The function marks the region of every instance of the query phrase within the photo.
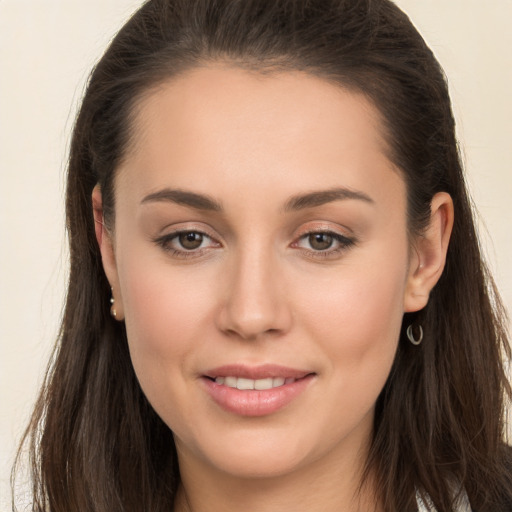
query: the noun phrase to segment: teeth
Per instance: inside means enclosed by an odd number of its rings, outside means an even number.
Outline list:
[[[231,377],[227,376],[229,377],[225,377],[224,381],[224,385],[235,388],[237,383],[237,378],[235,377]]]
[[[242,390],[250,390],[254,389],[255,381],[251,379],[242,378],[238,378],[237,381],[236,385],[237,389]]]
[[[271,378],[265,378],[267,379],[262,379],[256,380],[254,385],[254,389],[259,390],[264,390],[271,389],[273,386],[273,379]]]
[[[296,379],[292,378],[284,378],[280,377],[257,379],[257,380],[231,376],[225,377],[218,377],[214,380],[218,384],[241,390],[266,390],[278,387],[295,382]]]

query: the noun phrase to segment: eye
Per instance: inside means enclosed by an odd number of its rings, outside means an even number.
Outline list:
[[[315,250],[322,251],[329,249],[333,244],[335,240],[332,234],[328,233],[312,233],[308,235],[307,239],[310,246],[312,248]]]
[[[320,230],[316,231],[311,231],[302,235],[292,246],[303,250],[307,252],[308,256],[319,257],[326,257],[333,256],[333,257],[346,250],[355,244],[355,240],[353,239],[332,231]]]
[[[182,230],[154,239],[155,243],[173,256],[186,258],[187,257],[201,256],[206,251],[212,248],[220,247],[220,244],[207,234],[196,230]]]
[[[179,243],[183,248],[187,250],[191,250],[198,249],[202,244],[205,236],[201,233],[197,232],[190,231],[192,232],[183,232],[178,234],[176,238]]]

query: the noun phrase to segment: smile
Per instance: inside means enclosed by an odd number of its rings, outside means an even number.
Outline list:
[[[216,384],[217,384],[240,390],[267,390],[280,387],[286,384],[291,384],[297,380],[294,378],[272,377],[260,379],[251,379],[242,377],[230,376],[225,377],[216,377],[215,380]]]
[[[242,365],[230,365],[211,370],[204,375],[201,381],[207,394],[214,403],[226,412],[241,416],[264,416],[274,414],[287,407],[300,398],[314,382],[318,376],[313,372],[274,365],[265,365],[254,367]]]

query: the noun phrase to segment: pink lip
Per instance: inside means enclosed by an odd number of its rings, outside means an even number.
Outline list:
[[[211,378],[233,376],[257,380],[272,377],[290,378],[301,379],[314,372],[305,370],[295,369],[283,366],[272,364],[261,365],[253,367],[240,364],[234,364],[232,365],[226,365],[209,370],[205,374],[205,376]]]
[[[314,379],[315,373],[273,365],[265,365],[257,367],[250,367],[239,365],[230,365],[217,368],[208,372],[202,379],[206,391],[216,404],[226,411],[237,415],[254,417],[268,415],[276,412],[287,406],[303,392]],[[266,390],[241,390],[218,384],[212,378],[234,376],[257,380],[272,377],[291,378],[298,379],[293,382],[274,388]]]

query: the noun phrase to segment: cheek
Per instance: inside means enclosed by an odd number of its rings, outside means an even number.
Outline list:
[[[211,278],[184,267],[180,269],[173,268],[162,258],[151,259],[134,251],[124,251],[128,256],[120,263],[119,268],[128,341],[133,364],[137,375],[143,387],[150,381],[159,386],[168,379],[173,370],[179,370],[179,374],[188,371],[185,367],[191,353],[208,341],[205,330],[207,325],[211,325],[212,312],[211,285]],[[145,390],[151,394],[150,389]]]
[[[197,377],[191,366],[198,351],[201,352],[211,339],[211,280],[206,277],[193,276],[186,270],[179,272],[164,263],[148,262],[131,256],[122,263],[120,276],[123,288],[123,301],[128,342],[132,363],[140,385],[146,397],[162,419],[177,432],[187,432],[194,423],[194,408],[190,406],[194,390],[193,385]]]
[[[314,280],[315,293],[311,293],[311,286],[306,286],[301,296],[306,329],[329,356],[330,370],[346,383],[350,380],[357,386],[361,384],[361,392],[369,390],[368,386],[373,380],[377,394],[387,378],[396,352],[403,315],[403,301],[407,269],[406,250],[386,260],[384,253],[378,252],[382,257],[365,259],[364,253],[353,265],[349,262],[323,281]]]

